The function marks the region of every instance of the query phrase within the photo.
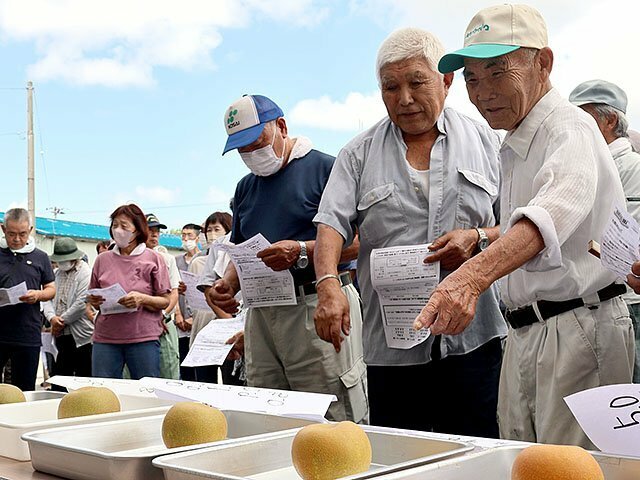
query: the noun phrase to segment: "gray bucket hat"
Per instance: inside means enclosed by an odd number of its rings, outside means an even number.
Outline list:
[[[50,258],[51,261],[59,262],[70,261],[80,259],[86,254],[83,251],[79,250],[76,243],[72,238],[66,237],[61,237],[56,240],[54,244],[54,251]]]

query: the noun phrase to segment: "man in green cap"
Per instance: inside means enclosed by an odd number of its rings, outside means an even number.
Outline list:
[[[67,237],[57,238],[54,244],[54,250],[49,260],[58,264],[58,269],[55,274],[56,295],[53,300],[44,304],[43,309],[45,316],[50,323],[58,352],[56,363],[56,374],[87,377],[91,376],[92,339],[94,324],[86,315],[85,298],[91,275],[91,269],[81,258],[86,254],[78,248],[76,242],[71,238]],[[53,385],[54,390],[60,388]]]
[[[633,331],[628,311],[621,296],[627,289],[587,251],[589,240],[599,241],[614,204],[624,206],[625,198],[616,167],[593,118],[561,97],[549,82],[554,58],[548,46],[546,24],[538,11],[526,5],[501,5],[483,9],[471,20],[464,37],[464,48],[442,57],[438,70],[447,74],[462,67],[469,97],[492,128],[508,130],[500,151],[502,171],[501,194],[501,237],[442,281],[414,323],[416,328],[430,328],[433,334],[458,333],[469,326],[480,294],[502,276],[501,291],[510,327],[502,367],[498,404],[500,433],[503,438],[546,443],[574,444],[594,448],[563,401],[565,396],[600,385],[631,382],[633,367]]]

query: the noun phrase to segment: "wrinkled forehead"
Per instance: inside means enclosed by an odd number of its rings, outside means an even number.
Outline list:
[[[2,225],[6,230],[17,231],[27,231],[31,228],[28,220],[21,221],[17,220],[6,219]]]

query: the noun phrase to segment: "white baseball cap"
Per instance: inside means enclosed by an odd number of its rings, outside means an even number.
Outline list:
[[[497,57],[511,52],[523,47],[541,49],[548,46],[548,40],[546,24],[540,13],[533,7],[526,5],[518,5],[504,4],[483,9],[474,16],[466,29],[464,41],[464,48],[443,56],[439,61],[438,68],[441,73],[449,73],[464,67],[464,57],[484,59]]]

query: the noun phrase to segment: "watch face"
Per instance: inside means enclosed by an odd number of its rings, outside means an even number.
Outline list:
[[[309,263],[308,257],[304,256],[302,257],[301,257],[297,260],[296,265],[298,268],[302,269],[307,267]]]
[[[479,241],[478,245],[480,250],[484,250],[488,247],[489,243],[489,240],[487,239],[483,239]]]

